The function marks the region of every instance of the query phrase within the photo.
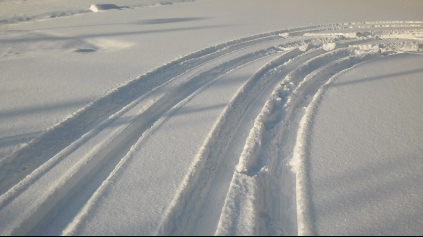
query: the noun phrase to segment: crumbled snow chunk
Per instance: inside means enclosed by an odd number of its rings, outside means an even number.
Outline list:
[[[421,51],[421,46],[419,43],[415,42],[409,42],[405,41],[407,42],[396,42],[388,44],[387,43],[379,44],[379,48],[380,47],[382,52],[396,51],[399,52],[416,52]]]
[[[359,55],[367,53],[371,51],[379,51],[380,49],[379,44],[362,44],[364,45],[359,45],[349,46],[353,49],[353,53],[356,55]]]
[[[121,8],[114,4],[92,4],[90,8],[89,9],[94,12],[98,12],[106,10],[119,9]]]
[[[306,45],[302,45],[298,47],[300,50],[304,52],[308,50],[309,46],[309,44],[304,44]]]
[[[336,45],[337,44],[333,42],[331,43],[327,43],[323,45],[323,49],[326,51],[330,51],[335,49]]]
[[[350,39],[357,38],[357,34],[353,32],[349,33],[305,33],[304,36],[311,37],[336,37],[334,38],[342,37],[348,39]]]

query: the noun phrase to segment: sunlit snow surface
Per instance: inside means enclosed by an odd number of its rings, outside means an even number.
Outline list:
[[[423,3],[418,1],[343,1],[221,0],[187,1],[182,0],[62,1],[2,0],[0,7],[0,234],[5,235],[101,235],[106,234],[125,235],[294,235],[298,234],[343,235],[402,235],[423,233],[422,175],[423,121],[422,95]]]
[[[422,233],[423,202],[420,196],[423,179],[421,172],[423,168],[423,120],[421,114],[423,110],[421,89],[423,88],[423,54],[402,54],[389,57],[360,66],[339,76],[328,89],[318,109],[311,135],[310,154],[308,158],[310,167],[311,196],[315,219],[316,234],[326,235],[353,234],[364,235],[370,234],[385,235],[418,235]]]

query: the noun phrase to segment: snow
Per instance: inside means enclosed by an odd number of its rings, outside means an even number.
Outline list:
[[[423,212],[420,194],[422,179],[420,171],[423,167],[422,153],[423,147],[421,104],[422,72],[423,54],[400,54],[363,64],[339,76],[327,89],[318,108],[310,137],[309,166],[311,184],[311,198],[314,211],[314,233],[323,235],[350,234],[367,235],[371,234],[386,235],[416,235],[421,233]],[[329,110],[338,116],[325,116]]]
[[[423,3],[415,1],[358,1],[204,0],[141,0],[102,1],[2,0],[0,6],[0,232],[4,235],[240,235],[373,234],[400,235],[422,233],[421,169],[422,137],[421,79],[423,20]]]

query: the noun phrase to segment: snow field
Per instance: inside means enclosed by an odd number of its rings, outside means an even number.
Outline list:
[[[359,148],[360,143],[337,135],[326,122],[337,124],[333,111],[359,105],[345,99],[345,95],[354,97],[352,82],[344,83],[346,89],[331,89],[345,75],[353,75],[367,64],[382,68],[386,63],[394,75],[401,76],[418,73],[417,56],[411,59],[408,55],[422,51],[422,21],[371,21],[375,19],[420,19],[412,15],[420,11],[409,2],[394,2],[368,1],[358,5],[353,2],[332,2],[330,9],[325,4],[308,2],[215,0],[186,4],[175,4],[183,1],[124,0],[119,2],[99,1],[51,1],[6,0],[0,2],[0,46],[1,98],[0,119],[2,126],[0,141],[0,235],[237,235],[355,234],[359,225],[363,234],[386,233],[418,233],[419,207],[419,159],[407,159],[385,170],[372,164],[384,164],[381,154],[380,133],[353,134],[352,138],[373,138],[375,150]],[[385,131],[400,135],[386,143],[404,147],[391,152],[397,157],[406,152],[418,153],[420,136],[409,131],[403,135],[393,126]],[[387,106],[379,101],[376,109],[388,119],[378,119],[378,126],[387,127],[401,115],[390,116],[384,109],[407,97],[394,95]],[[356,122],[373,114],[370,103],[366,103],[344,124],[351,124],[347,132],[359,127]],[[385,194],[367,198],[374,207],[358,196],[371,186],[366,178],[377,174],[383,178],[373,181],[379,187],[373,191]],[[414,109],[400,126],[418,128],[419,106],[406,106],[401,111],[404,116],[409,108]],[[419,98],[412,85],[420,85],[415,79],[412,84],[400,83],[387,85],[388,91],[410,91],[413,98]],[[358,89],[358,102],[370,97],[366,93],[375,93],[372,99],[391,97],[363,86]],[[393,58],[409,61],[408,71],[394,72]],[[343,141],[346,149],[357,156],[344,161],[350,155],[326,141]],[[350,176],[362,168],[360,164],[367,165],[371,175]],[[405,179],[384,178],[390,172]],[[395,184],[402,184],[400,196],[396,191]],[[362,22],[325,24],[358,20]],[[401,218],[397,225],[391,223],[396,218]],[[336,181],[327,179],[340,174]],[[145,74],[133,78],[139,71]],[[310,26],[284,29],[302,25]]]
[[[148,228],[139,229],[137,233],[150,234],[298,234],[308,234],[313,234],[310,219],[307,177],[304,145],[313,109],[325,87],[336,74],[361,62],[407,51],[422,51],[418,40],[421,33],[421,22],[392,22],[366,23],[322,25],[285,30],[245,38],[210,47],[174,61],[131,81],[84,108],[1,162],[1,180],[0,214],[2,234],[93,234],[103,227],[111,233],[118,233],[119,221],[104,214],[120,196],[118,186],[109,187],[110,183],[130,184],[134,182],[132,174],[139,165],[153,169],[137,183],[144,183],[144,190],[149,190],[152,195],[134,192],[130,198],[139,198],[141,204],[129,207],[114,206],[130,213],[139,210],[149,213],[148,217],[134,214],[128,223],[147,223]],[[199,123],[197,131],[205,131],[184,143],[199,147],[197,154],[185,154],[194,158],[175,162],[181,166],[168,177],[174,189],[168,189],[169,183],[155,181],[154,189],[148,188],[154,174],[163,173],[152,163],[137,161],[138,154],[154,154],[143,150],[157,145],[145,145],[155,141],[162,142],[167,133],[163,128],[177,122],[181,111],[195,105],[195,101],[208,101],[200,96],[212,97],[217,90],[212,86],[226,80],[235,80],[237,73],[249,75],[236,83],[229,95],[208,106],[214,109],[208,122]],[[162,195],[153,207],[148,200]],[[296,199],[296,210],[286,204]],[[401,39],[393,38],[392,32],[402,35]],[[280,177],[291,177],[284,183],[280,183]],[[159,190],[167,190],[165,195],[156,192]],[[48,151],[38,149],[49,146]],[[336,33],[345,29],[348,33]]]
[[[421,98],[421,70],[422,54],[410,52],[391,56],[356,65],[353,70],[344,71],[333,78],[333,82],[321,89],[320,101],[316,100],[312,109],[311,118],[314,123],[309,126],[309,139],[304,143],[308,154],[306,158],[311,185],[309,191],[309,203],[315,217],[312,221],[312,232],[319,235],[354,234],[363,235],[367,234],[384,235],[398,234],[403,235],[414,235],[421,232],[422,202],[418,191],[422,180],[419,171],[422,167],[421,150],[421,128],[420,124]],[[328,109],[340,115],[336,117],[322,116]],[[332,130],[327,130],[329,123]],[[323,134],[326,139],[320,139]],[[355,128],[350,130],[345,127]]]
[[[164,1],[146,0],[120,0],[117,7],[113,1],[94,0],[87,3],[85,0],[64,1],[44,0],[40,1],[14,0],[1,1],[1,5],[0,14],[1,12],[0,24],[13,24],[36,20],[50,20],[59,17],[64,17],[79,14],[83,14],[108,10],[126,8],[130,9],[144,7],[151,7],[165,5],[170,5],[185,2],[192,2],[197,0],[168,0]]]

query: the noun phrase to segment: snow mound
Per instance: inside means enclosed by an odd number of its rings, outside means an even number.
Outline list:
[[[114,4],[92,4],[90,8],[89,9],[94,12],[98,12],[106,10],[118,9],[120,10],[121,8]]]

